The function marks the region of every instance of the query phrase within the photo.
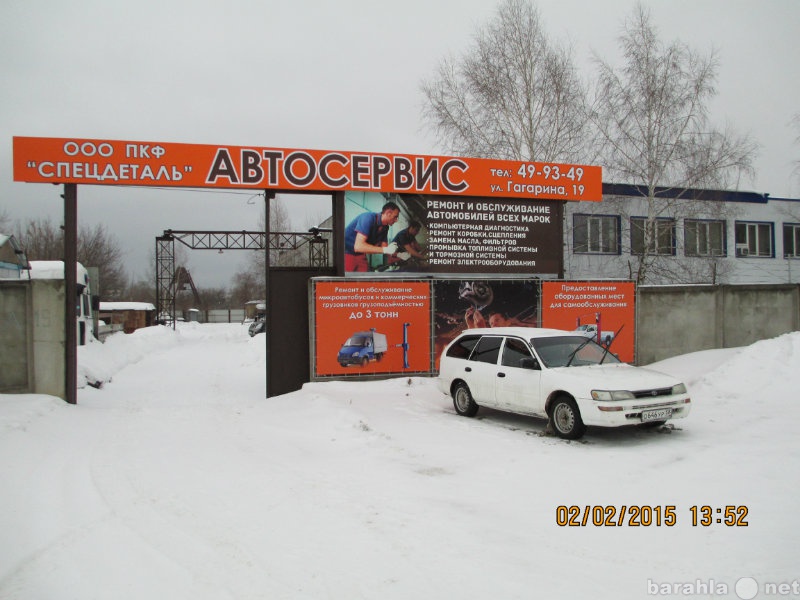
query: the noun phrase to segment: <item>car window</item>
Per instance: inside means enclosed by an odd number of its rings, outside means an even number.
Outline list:
[[[541,360],[547,367],[582,366],[600,364],[620,363],[619,359],[591,339],[580,336],[561,336],[553,337],[532,338],[531,342]]]
[[[520,366],[520,360],[524,358],[531,358],[531,353],[524,341],[517,338],[507,338],[503,350],[501,363],[503,366],[518,367]]]
[[[481,338],[478,344],[473,351],[469,360],[474,361],[496,364],[499,354],[500,347],[503,339],[502,337],[486,336]]]
[[[480,336],[476,335],[468,335],[461,338],[451,345],[447,352],[447,357],[467,359],[475,346],[480,339]]]

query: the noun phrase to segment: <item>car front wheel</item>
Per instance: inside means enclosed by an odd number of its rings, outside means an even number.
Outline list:
[[[550,420],[557,436],[566,439],[578,439],[584,435],[586,428],[583,422],[577,405],[573,399],[567,396],[560,396],[553,401],[550,410]]]
[[[456,385],[452,393],[454,406],[455,409],[458,414],[463,416],[472,417],[477,413],[479,406],[475,403],[468,386],[462,382]]]

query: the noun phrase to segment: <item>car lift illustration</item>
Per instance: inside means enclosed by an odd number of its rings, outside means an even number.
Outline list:
[[[403,348],[403,359],[404,363],[403,367],[406,369],[410,368],[408,356],[409,347],[408,336],[408,327],[410,327],[410,323],[406,322],[403,325],[403,343],[395,345],[395,347]]]

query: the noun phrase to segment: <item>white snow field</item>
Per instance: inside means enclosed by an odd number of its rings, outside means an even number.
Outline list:
[[[659,430],[590,428],[583,440],[570,443],[545,434],[545,421],[482,409],[476,419],[459,417],[431,379],[403,377],[375,382],[318,382],[290,394],[265,399],[265,337],[249,338],[246,325],[181,323],[177,330],[156,326],[80,348],[80,382],[106,381],[101,388],[81,387],[77,406],[43,395],[0,395],[0,598],[26,600],[418,599],[590,599],[787,597],[779,592],[799,587],[800,507],[797,478],[800,471],[800,332],[737,349],[701,352],[664,361],[653,366],[685,380],[693,396],[691,416]],[[693,507],[711,506],[710,525],[693,525]],[[739,524],[725,525],[725,507],[735,507],[729,516]],[[576,526],[558,524],[573,515]]]

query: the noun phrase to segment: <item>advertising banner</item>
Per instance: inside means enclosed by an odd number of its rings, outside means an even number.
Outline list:
[[[634,352],[635,330],[635,283],[628,281],[547,281],[542,283],[542,327],[576,331],[606,346],[624,362],[633,362],[635,358]]]
[[[445,346],[464,330],[479,327],[543,327],[563,330],[591,338],[606,346],[624,362],[634,362],[635,316],[635,284],[630,281],[544,281],[536,279],[482,279],[459,278],[422,281],[337,279],[313,281],[314,314],[313,376],[319,378],[330,377],[437,372],[440,355]]]
[[[600,201],[602,197],[602,175],[600,166],[593,166],[420,155],[242,146],[67,138],[13,137],[14,180],[22,182],[154,186],[167,186],[265,189],[314,192],[344,191],[348,190],[480,197]]]
[[[359,376],[383,374],[429,373],[431,368],[431,323],[430,282],[410,281],[316,281],[312,282],[314,309],[314,322],[313,373],[314,377],[337,376]]]
[[[434,281],[435,311],[435,366],[438,371],[438,359],[445,346],[460,333],[468,328],[514,326],[539,327],[539,306],[540,282],[536,280],[523,280],[450,279]]]
[[[415,272],[458,274],[482,274],[493,273],[534,275],[541,278],[556,278],[560,275],[562,257],[561,206],[549,201],[460,197],[444,198],[440,196],[349,192],[345,196],[345,269],[348,274],[360,272],[400,273]],[[384,248],[393,243],[397,245],[384,254]]]

